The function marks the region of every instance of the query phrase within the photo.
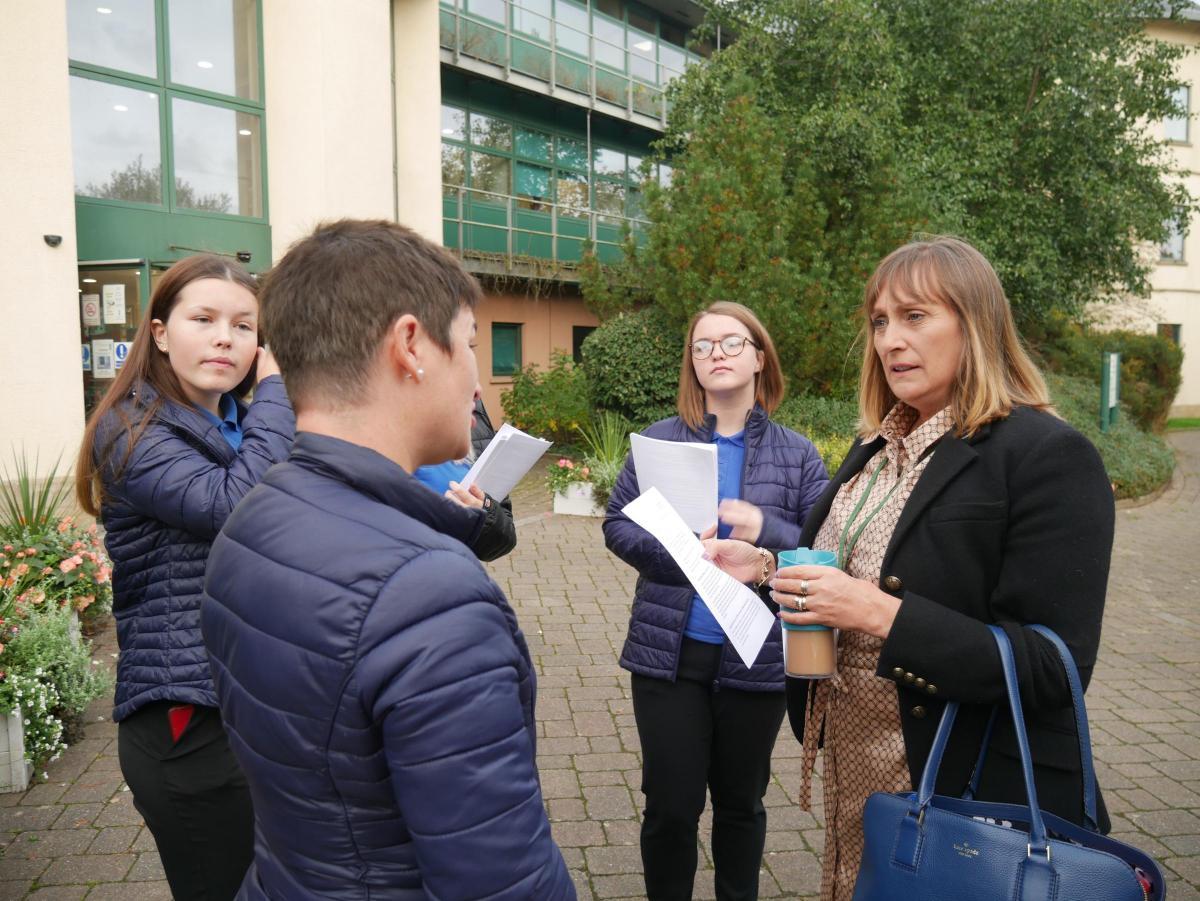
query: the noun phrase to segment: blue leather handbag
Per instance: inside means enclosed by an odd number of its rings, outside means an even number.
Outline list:
[[[1002,627],[990,626],[1000,653],[1027,792],[1027,806],[977,801],[972,798],[983,759],[983,751],[967,795],[959,799],[933,794],[940,763],[959,707],[956,702],[947,703],[917,792],[872,794],[864,809],[865,848],[853,901],[1107,901],[1160,901],[1167,896],[1162,873],[1150,855],[1096,832],[1096,783],[1082,689],[1074,662],[1063,640],[1045,626],[1029,626],[1055,645],[1063,661],[1071,688],[1082,763],[1085,827],[1039,810],[1034,781],[1032,759],[1024,723],[1011,644]]]

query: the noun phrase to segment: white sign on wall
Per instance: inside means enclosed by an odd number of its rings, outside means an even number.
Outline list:
[[[83,327],[97,327],[102,325],[101,312],[101,302],[100,295],[96,294],[86,294],[81,297],[81,318]]]
[[[125,284],[107,284],[102,286],[103,302],[103,318],[105,324],[125,324],[126,320],[125,313]]]
[[[96,339],[91,342],[92,348],[93,377],[99,379],[110,379],[115,377],[114,346],[114,341],[110,339]]]
[[[132,345],[132,342],[114,342],[114,360],[116,369],[121,369],[124,364]]]

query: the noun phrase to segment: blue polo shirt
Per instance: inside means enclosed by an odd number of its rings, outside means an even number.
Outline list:
[[[441,464],[420,466],[413,473],[414,477],[440,495],[444,495],[445,491],[449,489],[449,481],[461,482],[469,470],[469,464],[457,461],[449,461]]]
[[[744,430],[731,436],[714,435],[713,441],[718,447],[718,502],[728,499],[740,499],[741,483],[745,457]],[[684,630],[684,635],[689,638],[711,644],[722,644],[725,640],[725,634],[707,606],[699,596],[695,594]],[[719,523],[717,536],[721,538],[728,538],[732,528],[723,523]]]
[[[242,431],[239,420],[239,413],[236,401],[232,394],[227,394],[222,395],[219,407],[222,416],[218,417],[205,408],[197,408],[209,421],[218,426],[222,436],[235,452],[239,451],[242,441]]]

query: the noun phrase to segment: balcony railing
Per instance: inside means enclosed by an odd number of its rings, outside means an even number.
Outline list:
[[[579,27],[574,27],[513,0],[489,0],[489,10],[494,8],[495,18],[463,10],[463,0],[443,0],[440,10],[440,45],[452,52],[457,63],[461,55],[503,68],[506,78],[514,72],[591,99],[624,109],[630,119],[636,114],[665,123],[668,105],[663,88],[689,65],[701,61],[700,57],[652,37],[624,31],[624,26],[612,20],[613,37],[632,42],[629,47]]]
[[[560,276],[573,269],[582,261],[584,245],[590,243],[601,262],[614,263],[620,261],[625,226],[640,236],[648,223],[642,219],[477,189],[446,184],[443,188],[443,243],[461,257],[498,261],[506,271],[519,267],[522,260],[532,264],[538,261],[550,263]]]

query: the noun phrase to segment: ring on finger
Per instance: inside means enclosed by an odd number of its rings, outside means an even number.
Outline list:
[[[799,597],[806,597],[809,593],[809,581],[801,578],[799,588]]]
[[[797,610],[802,613],[807,612],[807,604],[806,599],[804,595],[798,596]]]

